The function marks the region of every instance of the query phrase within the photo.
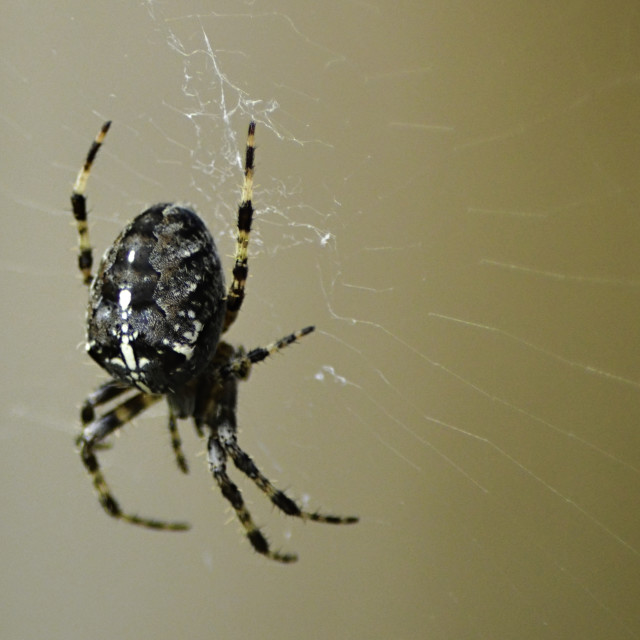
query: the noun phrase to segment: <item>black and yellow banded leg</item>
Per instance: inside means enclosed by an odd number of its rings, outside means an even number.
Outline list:
[[[285,563],[295,562],[298,557],[294,554],[284,554],[271,550],[266,538],[254,522],[245,504],[239,489],[229,478],[226,471],[226,454],[215,436],[210,436],[208,443],[208,460],[211,471],[223,495],[231,505],[244,528],[246,535],[255,551],[273,560]]]
[[[99,465],[94,449],[102,440],[161,398],[150,394],[138,393],[88,425],[83,430],[79,439],[80,453],[83,463],[91,476],[98,495],[100,504],[108,515],[143,527],[160,530],[184,530],[189,528],[188,523],[178,522],[168,522],[150,518],[146,518],[123,512],[110,490]]]
[[[246,149],[243,188],[238,213],[236,252],[231,284],[228,293],[226,303],[226,315],[223,328],[223,333],[232,325],[236,318],[243,302],[245,285],[248,275],[248,246],[254,210],[252,204],[253,192],[254,158],[255,148],[254,144],[255,122],[251,122],[249,126]]]
[[[128,390],[133,389],[130,385],[114,379],[111,379],[90,394],[84,401],[81,411],[81,416],[82,424],[86,425],[93,421],[95,417],[95,409],[100,406],[109,402]]]
[[[253,349],[245,354],[241,349],[237,351],[237,355],[233,357],[216,372],[215,377],[215,383],[220,384],[231,377],[244,380],[248,377],[252,365],[262,361],[268,357],[297,342],[303,337],[313,332],[315,327],[309,326],[271,343],[264,347],[260,347]]]
[[[271,482],[258,468],[252,459],[245,451],[241,449],[237,441],[237,423],[236,419],[237,401],[237,380],[230,379],[224,385],[217,410],[216,425],[217,439],[225,454],[229,455],[237,468],[253,481],[269,498],[273,504],[287,515],[317,522],[333,524],[352,524],[358,522],[358,518],[354,516],[345,517],[305,511],[293,500],[282,491],[276,488]]]
[[[311,521],[332,524],[351,524],[359,522],[356,516],[341,516],[305,511],[293,500],[282,491],[276,488],[261,472],[257,467],[250,456],[239,447],[235,433],[229,427],[224,427],[217,430],[220,442],[225,451],[232,459],[236,467],[254,482],[260,490],[264,492],[275,506],[287,515]]]
[[[77,226],[79,248],[78,265],[83,277],[83,284],[90,285],[93,279],[92,270],[93,259],[89,236],[85,190],[93,162],[100,148],[112,122],[106,121],[103,125],[91,146],[84,163],[79,172],[73,187],[71,198],[72,210]]]
[[[180,436],[177,425],[175,414],[170,405],[169,408],[169,421],[168,423],[172,447],[178,467],[184,473],[188,473],[188,465],[183,450]]]

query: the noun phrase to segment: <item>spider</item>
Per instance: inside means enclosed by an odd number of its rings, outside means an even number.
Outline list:
[[[95,453],[109,436],[165,396],[168,403],[168,428],[177,465],[185,474],[188,470],[177,427],[177,419],[192,418],[199,437],[207,436],[208,465],[223,496],[231,504],[254,550],[271,559],[286,563],[296,561],[297,555],[273,551],[247,509],[240,490],[227,474],[227,457],[285,514],[307,520],[335,524],[353,524],[359,519],[305,511],[296,502],[274,486],[237,442],[237,383],[248,378],[252,366],[310,334],[315,327],[307,327],[270,344],[247,352],[220,339],[234,322],[242,306],[248,271],[248,244],[253,214],[252,198],[255,122],[249,124],[232,282],[226,294],[221,261],[212,236],[199,216],[188,206],[163,202],[147,208],[123,229],[103,257],[95,276],[92,272],[92,250],[89,240],[85,192],[92,165],[109,129],[111,121],[105,123],[92,144],[73,187],[71,202],[79,239],[78,265],[89,291],[86,349],[91,357],[112,377],[86,398],[81,410],[82,431],[77,441],[83,463],[91,477],[101,505],[109,516],[137,525],[156,530],[188,530],[189,524],[145,517],[123,511],[107,484]],[[117,399],[119,403],[109,411],[103,406]],[[97,408],[104,412],[96,417]]]

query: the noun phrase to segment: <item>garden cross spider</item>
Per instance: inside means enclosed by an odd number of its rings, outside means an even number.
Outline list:
[[[253,213],[252,200],[255,122],[249,124],[241,201],[238,210],[238,230],[232,282],[226,295],[221,261],[211,234],[195,212],[182,204],[160,203],[149,207],[124,228],[103,257],[95,277],[92,273],[92,251],[89,240],[85,191],[91,168],[111,124],[106,121],[94,141],[74,184],[71,201],[79,238],[79,268],[90,291],[87,315],[87,352],[112,377],[89,396],[81,408],[82,431],[78,439],[82,461],[91,476],[102,507],[110,516],[147,528],[165,530],[185,530],[190,526],[182,522],[170,522],[124,513],[108,487],[95,453],[104,439],[164,396],[168,402],[168,427],[177,464],[184,473],[188,469],[177,428],[177,419],[192,418],[199,436],[207,435],[208,464],[218,486],[236,513],[254,550],[276,561],[293,562],[297,555],[273,551],[250,515],[239,490],[226,473],[227,457],[267,495],[274,505],[288,515],[318,522],[345,524],[358,522],[356,517],[342,517],[305,511],[282,491],[274,487],[237,443],[236,405],[238,381],[247,379],[252,366],[314,331],[309,326],[263,347],[246,352],[219,339],[234,322],[242,305],[248,270],[248,243]],[[96,418],[95,410],[118,398],[121,403]]]

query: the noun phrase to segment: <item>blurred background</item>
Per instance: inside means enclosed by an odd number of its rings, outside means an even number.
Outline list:
[[[0,11],[2,92],[0,96],[2,351],[0,479],[2,483],[0,635],[4,638],[520,638],[638,638],[640,578],[640,361],[638,357],[640,297],[640,10],[637,3],[418,2],[202,1],[26,3],[8,0]],[[172,200],[191,203],[207,222],[230,269],[246,127],[251,117],[257,121],[256,217],[251,242],[247,299],[228,340],[251,349],[313,322],[318,331],[293,349],[255,368],[239,399],[240,442],[268,476],[310,508],[362,518],[354,527],[297,523],[277,512],[252,484],[232,469],[252,511],[275,548],[300,554],[299,563],[283,567],[255,555],[210,476],[202,443],[188,422],[180,425],[192,473],[178,473],[169,443],[165,405],[158,405],[124,429],[101,458],[115,494],[126,509],[150,516],[191,521],[188,533],[157,533],[125,525],[103,515],[75,449],[80,402],[106,376],[83,352],[86,291],[79,278],[69,196],[77,172],[103,120],[114,120],[89,182],[91,238],[100,256],[125,223],[150,203]]]

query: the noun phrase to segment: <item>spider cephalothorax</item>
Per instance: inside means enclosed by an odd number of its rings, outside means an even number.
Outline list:
[[[232,283],[226,292],[221,261],[213,239],[202,220],[189,206],[167,203],[156,204],[139,214],[120,234],[104,255],[94,278],[92,271],[92,251],[89,241],[85,189],[93,161],[111,124],[107,121],[98,134],[77,177],[71,199],[79,236],[79,267],[90,290],[87,318],[87,351],[112,377],[85,400],[81,414],[84,429],[78,439],[82,460],[91,475],[101,504],[109,515],[145,527],[168,530],[188,529],[187,523],[162,521],[123,512],[105,481],[95,453],[98,444],[162,397],[168,400],[171,441],[179,468],[187,470],[175,418],[192,418],[199,435],[207,437],[208,462],[213,475],[225,498],[231,503],[255,550],[273,559],[285,562],[296,560],[296,555],[273,552],[247,510],[238,487],[227,476],[226,463],[228,456],[284,513],[305,519],[335,524],[357,522],[356,517],[340,517],[305,511],[267,479],[237,443],[236,406],[238,380],[247,379],[251,366],[313,331],[310,326],[263,347],[246,352],[219,339],[233,323],[242,305],[248,269],[247,249],[253,214],[252,191],[255,123],[249,125],[245,164],[245,175],[238,215],[238,231]],[[94,409],[126,396],[117,406],[97,417]]]

